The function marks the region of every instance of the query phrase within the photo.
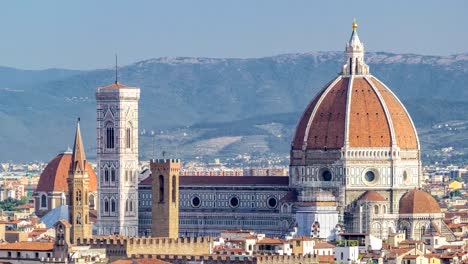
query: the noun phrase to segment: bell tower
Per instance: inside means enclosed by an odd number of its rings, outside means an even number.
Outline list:
[[[163,159],[161,160],[152,160],[150,163],[152,182],[152,237],[162,237],[177,238],[179,235],[179,174],[181,165],[180,160],[176,159],[168,160]]]
[[[92,225],[89,220],[89,182],[90,181],[87,168],[87,163],[81,136],[80,127],[79,123],[81,119],[78,119],[74,145],[68,179],[69,191],[69,208],[70,220],[72,225],[71,232],[71,242],[76,243],[77,239],[92,238]]]
[[[115,83],[111,85],[97,88],[96,94],[97,110],[97,162],[99,207],[98,214],[98,235],[119,234],[125,236],[137,236],[138,232],[138,175],[139,171],[138,162],[138,103],[140,95],[140,88],[127,86],[118,82],[117,77]]]

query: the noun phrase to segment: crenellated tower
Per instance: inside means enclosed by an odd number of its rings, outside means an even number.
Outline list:
[[[80,130],[79,119],[78,119],[72,156],[69,172],[68,182],[69,188],[69,212],[70,216],[69,218],[72,224],[71,233],[71,241],[75,243],[78,239],[91,238],[92,236],[92,225],[89,219],[89,186],[90,180],[87,167],[87,163]]]
[[[179,234],[179,174],[181,166],[181,162],[177,159],[173,160],[167,159],[168,160],[152,160],[150,163],[152,182],[152,237],[162,237],[177,238]]]
[[[117,233],[128,236],[136,236],[138,232],[138,116],[138,105],[140,94],[140,88],[122,85],[117,81],[111,85],[97,88],[96,94],[97,108],[97,154],[98,190],[100,203],[98,214],[98,234],[105,235]]]

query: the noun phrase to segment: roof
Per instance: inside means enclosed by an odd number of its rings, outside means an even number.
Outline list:
[[[384,197],[377,192],[372,190],[368,190],[370,191],[366,191],[359,199],[361,201],[378,202],[385,202],[386,200]]]
[[[59,221],[65,221],[69,222],[69,215],[68,206],[64,205],[60,205],[62,206],[58,206],[43,216],[40,221],[45,224],[47,228],[51,228],[52,227]]]
[[[300,149],[304,146],[308,149],[340,149],[344,146],[344,142],[348,136],[350,147],[391,147],[394,139],[397,146],[403,149],[420,149],[415,128],[407,111],[395,95],[382,83],[373,76],[369,75],[367,77],[359,76],[339,76],[322,90],[318,94],[307,107],[297,125],[292,145],[293,149]],[[346,129],[346,119],[349,115],[349,130]],[[349,104],[349,114],[347,108]]]
[[[72,153],[61,153],[48,163],[41,175],[36,189],[37,192],[50,192],[54,191],[61,192],[68,192],[68,181],[67,181],[71,164],[72,157]],[[88,172],[89,179],[89,191],[97,191],[97,177],[94,171],[89,163],[86,163],[86,168]]]
[[[262,239],[258,241],[257,240],[257,244],[261,245],[262,244],[282,244],[285,242],[280,239],[276,238],[264,238]]]
[[[154,258],[141,258],[137,259],[125,259],[117,260],[113,262],[110,263],[112,264],[170,264],[170,262],[168,262]]]
[[[117,82],[114,83],[110,85],[97,88],[100,90],[115,90],[125,88],[132,88],[128,86],[122,84],[117,81]]]
[[[436,200],[429,194],[421,190],[415,189],[404,194],[400,200],[399,213],[402,214],[422,214],[441,213],[440,207]]]
[[[179,186],[198,185],[245,185],[249,186],[256,185],[263,185],[288,186],[289,182],[289,176],[180,176],[179,181]],[[152,181],[152,177],[148,177],[139,183],[141,185],[151,185]]]
[[[316,243],[314,247],[314,249],[320,249],[335,248],[335,245],[331,244],[327,242],[318,242],[320,243]]]
[[[52,251],[53,249],[54,242],[34,242],[24,241],[26,242],[22,242],[10,243],[0,244],[0,250],[9,250],[24,251],[28,250],[33,251]]]

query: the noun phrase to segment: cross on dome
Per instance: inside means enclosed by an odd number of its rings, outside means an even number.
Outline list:
[[[364,45],[360,40],[358,36],[357,29],[358,26],[356,21],[354,18],[352,25],[352,33],[348,43],[346,45],[345,51],[346,55],[346,59],[342,69],[342,75],[365,75],[369,74],[369,66],[365,64],[364,59]]]

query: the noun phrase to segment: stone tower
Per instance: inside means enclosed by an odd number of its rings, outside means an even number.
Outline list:
[[[180,160],[152,160],[150,163],[152,182],[152,237],[162,237],[177,238],[179,234],[179,173],[181,165]]]
[[[97,106],[97,152],[98,192],[100,204],[98,214],[98,234],[105,235],[116,233],[127,236],[136,236],[138,231],[138,114],[138,103],[140,95],[140,88],[122,85],[117,81],[111,85],[97,88],[96,94]]]
[[[54,258],[59,258],[64,259],[68,257],[68,250],[71,246],[70,237],[70,231],[71,227],[70,223],[64,220],[59,220],[54,226],[56,235],[54,245]]]
[[[70,220],[72,225],[71,234],[71,240],[75,243],[77,239],[90,238],[92,237],[92,225],[89,220],[89,186],[90,180],[87,167],[87,163],[80,130],[79,119],[78,119],[71,163],[70,165],[68,181],[69,189],[69,208]]]

